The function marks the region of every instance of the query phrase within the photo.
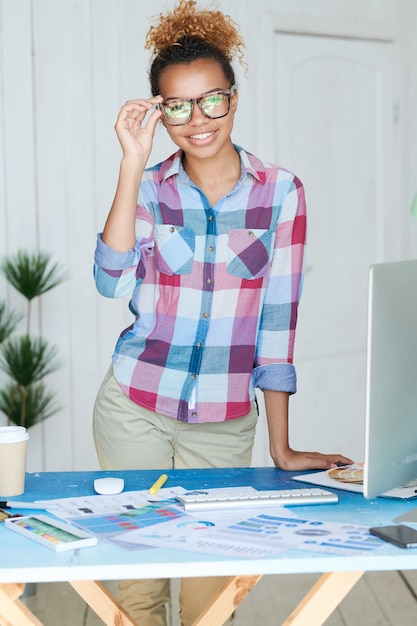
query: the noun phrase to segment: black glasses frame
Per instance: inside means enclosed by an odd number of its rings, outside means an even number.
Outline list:
[[[208,92],[197,98],[170,98],[155,106],[162,112],[164,119],[168,125],[178,126],[187,124],[191,120],[195,103],[197,104],[204,116],[210,119],[219,119],[228,115],[230,108],[230,101],[235,92],[235,87],[234,85],[228,90],[215,90],[211,92]],[[227,96],[228,102],[227,111],[221,115],[211,116],[205,112],[201,105],[201,101],[208,97],[218,94]],[[165,112],[165,106],[178,100],[192,104],[191,105],[190,112],[188,117],[182,121],[174,123],[170,121]]]

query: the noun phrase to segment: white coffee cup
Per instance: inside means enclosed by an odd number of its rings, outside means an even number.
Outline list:
[[[27,441],[29,438],[26,428],[18,426],[6,426],[0,428],[0,498],[9,497],[24,494],[26,465],[26,453]]]

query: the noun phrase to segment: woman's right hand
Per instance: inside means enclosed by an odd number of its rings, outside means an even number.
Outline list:
[[[147,99],[139,99],[126,102],[120,110],[115,127],[123,152],[123,156],[120,166],[119,178],[115,196],[101,236],[103,242],[116,251],[126,252],[134,247],[136,238],[135,225],[136,207],[139,187],[142,175],[151,151],[156,125],[162,114],[157,108],[151,112],[144,123],[147,114],[156,104],[162,101],[161,95]]]
[[[156,108],[149,116],[144,126],[143,123],[147,114],[157,103],[162,102],[162,96],[156,96],[148,99],[139,99],[126,102],[122,107],[119,113],[115,127],[116,132],[123,151],[124,158],[128,158],[132,157],[141,160],[143,168],[149,157],[151,151],[156,125],[163,114]]]

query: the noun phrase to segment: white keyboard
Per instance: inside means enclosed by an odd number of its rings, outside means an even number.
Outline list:
[[[196,492],[176,496],[177,501],[188,512],[197,511],[218,510],[253,507],[258,507],[307,505],[337,503],[339,498],[336,494],[318,487],[260,491],[247,487],[240,488],[228,488],[210,489],[205,492]]]

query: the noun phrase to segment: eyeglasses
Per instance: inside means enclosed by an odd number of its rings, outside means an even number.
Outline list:
[[[214,91],[203,95],[198,98],[169,98],[161,103],[157,104],[157,108],[161,111],[167,124],[174,126],[187,124],[191,120],[194,104],[198,104],[199,108],[206,117],[212,119],[217,119],[225,116],[229,113],[230,105],[230,100],[234,93],[236,87],[232,86],[230,90],[222,91]]]

